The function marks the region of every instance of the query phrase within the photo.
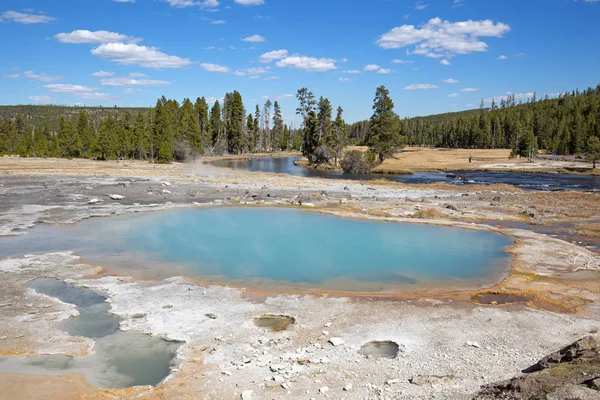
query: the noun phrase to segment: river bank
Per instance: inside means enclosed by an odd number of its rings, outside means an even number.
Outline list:
[[[579,174],[600,175],[600,168],[592,169],[591,162],[579,161],[566,161],[537,158],[531,161],[524,158],[509,158],[510,150],[502,149],[454,149],[407,147],[392,157],[387,159],[382,163],[376,166],[370,172],[374,174],[413,174],[417,172],[471,172],[475,171],[492,172],[541,173]],[[295,162],[296,165],[309,168],[320,168],[324,170],[333,170],[341,172],[341,168],[332,165],[313,167],[309,164],[307,159],[304,158]],[[367,151],[365,146],[350,146],[346,150],[352,150]]]
[[[3,236],[25,234],[38,223],[69,224],[85,218],[180,207],[265,206],[293,207],[351,218],[440,224],[475,229],[493,230],[516,238],[510,275],[492,287],[462,291],[434,290],[393,295],[375,292],[359,296],[349,293],[296,293],[257,291],[245,288],[210,284],[185,277],[143,281],[99,265],[90,265],[73,253],[43,254],[0,260],[0,356],[55,353],[84,356],[92,349],[92,340],[69,336],[57,328],[57,322],[73,315],[70,306],[29,290],[25,284],[36,277],[57,278],[105,294],[113,312],[122,319],[121,329],[184,342],[177,355],[180,365],[162,386],[111,390],[94,388],[80,375],[33,377],[16,373],[0,375],[0,386],[11,399],[36,398],[36,393],[55,393],[54,398],[176,398],[237,399],[252,390],[252,398],[317,398],[325,393],[331,398],[470,398],[483,385],[510,378],[543,356],[600,327],[598,275],[594,268],[596,250],[524,229],[489,227],[487,221],[584,224],[600,213],[597,193],[523,191],[506,185],[459,187],[451,185],[407,185],[398,183],[316,179],[224,169],[200,164],[153,165],[139,162],[104,162],[0,158],[0,231]],[[401,351],[395,359],[366,358],[357,352],[363,344],[375,340],[397,342]],[[273,332],[255,327],[252,319],[263,314],[292,315],[296,322],[288,330]],[[471,297],[491,293],[528,295],[530,299],[503,305],[476,304]],[[37,392],[21,388],[35,383]]]

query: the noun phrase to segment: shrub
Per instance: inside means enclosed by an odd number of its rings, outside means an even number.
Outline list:
[[[371,154],[367,152],[362,152],[357,150],[353,150],[345,153],[343,158],[340,161],[340,165],[345,173],[352,174],[364,174],[369,173],[373,165],[371,158]]]
[[[331,156],[326,146],[324,145],[319,145],[315,150],[314,157],[315,159],[315,163],[320,164],[325,163],[329,163]]]

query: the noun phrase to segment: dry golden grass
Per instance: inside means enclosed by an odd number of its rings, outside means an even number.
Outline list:
[[[447,219],[448,215],[441,211],[437,209],[431,208],[426,208],[416,211],[412,216],[413,218],[424,219]]]
[[[416,147],[406,147],[392,158],[387,159],[380,165],[374,168],[373,172],[384,173],[395,173],[392,171],[403,171],[399,173],[411,172],[471,169],[477,169],[478,166],[497,162],[509,162],[510,150],[502,149],[447,149]],[[366,151],[368,147],[362,146],[350,146],[345,150],[353,150]],[[510,160],[510,162],[518,163],[522,163],[526,160]],[[469,156],[473,158],[469,164]]]
[[[147,161],[126,160],[120,161],[97,161],[85,159],[34,158],[22,158],[14,156],[5,156],[0,158],[0,175],[4,174],[17,175],[100,175],[105,174],[113,176],[183,176],[190,172],[182,163],[164,164],[153,164]]]
[[[576,229],[577,233],[583,236],[596,237],[600,237],[600,224],[582,224],[584,225],[579,225]]]

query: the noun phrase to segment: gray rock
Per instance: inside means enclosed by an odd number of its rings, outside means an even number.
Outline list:
[[[241,397],[242,400],[252,400],[252,396],[253,392],[252,390],[246,390],[242,392]]]
[[[330,343],[334,346],[339,346],[344,344],[344,340],[340,338],[336,337],[332,337],[334,338],[329,339],[329,343]]]
[[[570,385],[565,385],[553,392],[548,394],[546,397],[547,400],[600,400],[600,392],[578,385],[568,384]]]
[[[113,200],[121,200],[125,198],[123,195],[114,194],[110,194],[109,197]]]
[[[554,366],[560,363],[569,362],[581,357],[588,353],[597,351],[598,347],[598,341],[592,336],[587,336],[577,341],[566,347],[543,358],[535,364],[524,370],[523,372],[530,373],[546,369]]]

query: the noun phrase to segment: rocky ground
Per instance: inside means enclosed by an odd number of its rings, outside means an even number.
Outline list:
[[[42,254],[0,261],[0,356],[61,353],[82,356],[94,350],[92,340],[70,337],[57,328],[57,322],[73,315],[73,307],[26,289],[28,281],[37,277],[54,277],[107,294],[113,312],[122,318],[121,328],[185,342],[179,352],[180,366],[162,386],[107,391],[89,386],[82,375],[35,377],[19,374],[0,374],[0,398],[130,398],[277,399],[281,398],[384,399],[472,399],[482,386],[509,379],[554,350],[600,329],[600,311],[596,248],[574,243],[515,227],[489,226],[484,222],[516,222],[584,224],[600,214],[598,194],[523,192],[508,186],[459,188],[443,185],[411,186],[380,182],[367,183],[299,178],[269,174],[235,172],[198,165],[153,166],[142,163],[0,159],[0,235],[19,235],[37,223],[72,223],[87,217],[179,207],[243,205],[296,207],[348,217],[456,225],[473,229],[497,230],[517,238],[509,277],[486,290],[434,291],[388,295],[345,296],[341,294],[264,293],[242,288],[207,285],[181,277],[155,282],[144,282],[84,263],[71,253]],[[535,300],[509,305],[475,304],[470,297],[478,293],[532,294]],[[369,341],[393,341],[399,345],[399,355],[392,359],[367,358],[357,351]],[[285,331],[274,332],[256,327],[252,319],[265,313],[291,315],[297,322]],[[23,389],[34,383],[39,390]]]

